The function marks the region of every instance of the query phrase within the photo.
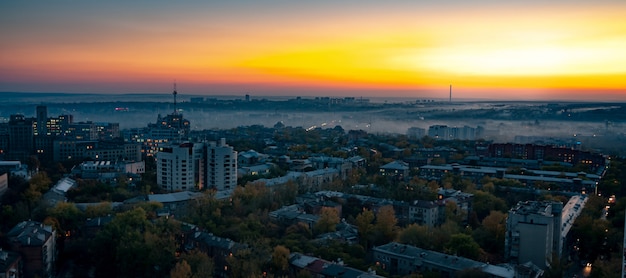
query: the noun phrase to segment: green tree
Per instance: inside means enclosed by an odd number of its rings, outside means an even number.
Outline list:
[[[114,219],[97,234],[92,250],[93,256],[96,260],[96,267],[98,276],[135,277],[160,277],[168,275],[174,263],[174,253],[176,248],[175,237],[179,230],[175,223],[160,220],[153,223],[148,221],[146,212],[140,207],[129,211],[117,214]]]
[[[358,230],[361,243],[367,250],[369,243],[373,240],[374,234],[374,226],[373,222],[375,218],[374,213],[370,210],[365,210],[358,214],[355,220],[355,224]]]
[[[453,234],[450,241],[446,247],[449,253],[459,256],[464,257],[475,260],[479,259],[481,252],[480,246],[477,244],[471,236],[464,234]]]
[[[482,222],[483,219],[493,211],[507,212],[508,208],[505,201],[489,193],[480,191],[474,192],[473,209],[477,216],[478,220]]]
[[[77,229],[82,223],[84,216],[82,212],[76,207],[74,203],[59,202],[53,207],[48,210],[48,215],[55,218],[59,221],[60,227],[59,234],[65,235],[67,231],[72,231]]]

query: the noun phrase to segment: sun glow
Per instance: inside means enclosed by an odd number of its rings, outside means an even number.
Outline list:
[[[26,24],[19,12],[11,13],[2,20],[12,24],[0,24],[0,31],[6,38],[0,42],[0,83],[7,90],[65,90],[64,85],[75,84],[78,92],[117,87],[124,91],[154,91],[148,85],[177,79],[184,84],[194,84],[200,93],[219,85],[234,91],[248,90],[255,84],[273,88],[327,88],[363,90],[371,89],[409,91],[438,89],[452,83],[457,88],[518,92],[530,88],[542,92],[546,90],[607,90],[616,95],[626,93],[626,21],[622,20],[626,4],[597,5],[577,4],[503,4],[465,5],[455,1],[444,4],[421,4],[416,1],[403,1],[380,5],[373,1],[362,5],[333,4],[333,10],[322,4],[296,4],[292,7],[281,6],[278,13],[273,7],[257,6],[267,12],[251,12],[245,4],[223,4],[224,14],[209,14],[216,10],[200,5],[180,21],[165,21],[151,13],[140,16],[128,13],[111,22],[107,12],[79,19],[70,16],[60,17],[53,13],[31,14],[29,21],[44,17],[51,27],[44,30],[35,24]],[[21,13],[28,15],[32,10],[25,6]],[[125,88],[130,84],[138,84],[134,89]]]

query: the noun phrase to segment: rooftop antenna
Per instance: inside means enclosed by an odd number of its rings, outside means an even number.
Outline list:
[[[176,80],[173,85],[173,89],[174,88],[172,95],[173,93],[174,99],[174,114],[177,114],[176,99],[177,94],[178,94],[176,90]]]

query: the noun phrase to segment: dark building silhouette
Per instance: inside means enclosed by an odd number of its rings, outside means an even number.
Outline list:
[[[18,160],[25,161],[30,155],[34,153],[34,131],[35,119],[31,118],[27,118],[19,114],[17,115],[11,115],[8,127],[9,142],[8,147],[7,158],[11,160]]]
[[[48,119],[47,112],[47,106],[46,106],[41,105],[36,107],[36,135],[47,135],[47,123]]]
[[[488,156],[493,157],[514,158],[555,161],[569,163],[573,165],[581,164],[589,166],[589,171],[594,172],[602,171],[607,163],[606,158],[601,154],[569,148],[558,147],[546,145],[524,144],[502,143],[494,143],[488,146]]]

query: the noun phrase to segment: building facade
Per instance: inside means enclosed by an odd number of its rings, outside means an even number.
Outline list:
[[[485,273],[487,277],[516,277],[515,269],[509,267],[493,265],[486,263],[476,261],[466,258],[437,252],[399,243],[392,242],[387,244],[373,248],[373,255],[377,265],[386,271],[391,275],[401,275],[401,276],[419,273],[429,272],[438,274],[441,277],[455,277],[458,272],[469,270],[476,270]]]
[[[563,204],[559,202],[552,202],[527,201],[519,203],[509,211],[506,225],[505,244],[505,255],[511,263],[522,264],[530,261],[541,268],[547,268],[551,259],[553,254],[558,256],[562,255],[559,246],[562,246],[562,240],[560,231],[561,223],[561,213],[563,208]]]
[[[227,145],[225,139],[223,138],[218,142],[210,142],[205,147],[205,158],[204,162],[205,170],[205,185],[209,188],[214,188],[219,191],[234,189],[237,184],[237,153],[232,146]]]
[[[177,145],[172,145],[161,148],[156,157],[157,169],[157,185],[163,189],[169,191],[178,191],[191,190],[195,189],[195,180],[194,173],[195,173],[193,157],[193,144],[188,143]]]
[[[42,278],[54,277],[55,271],[55,265],[57,253],[56,246],[56,231],[53,230],[52,226],[48,226],[36,221],[25,221],[18,224],[7,233],[9,244],[14,251],[21,254],[23,261],[24,277],[44,277]]]

